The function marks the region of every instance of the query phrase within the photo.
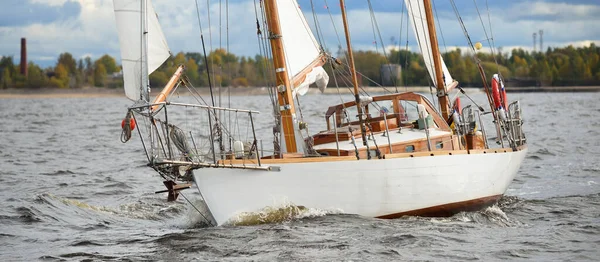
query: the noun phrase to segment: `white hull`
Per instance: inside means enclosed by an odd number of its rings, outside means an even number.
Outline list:
[[[280,167],[280,171],[272,171],[220,168],[203,168],[195,171],[195,181],[217,223],[221,225],[243,212],[255,212],[267,207],[279,207],[290,204],[325,210],[340,210],[345,213],[354,214],[371,217],[390,217],[412,211],[461,203],[463,208],[467,208],[471,200],[474,204],[491,199],[495,200],[503,194],[515,176],[526,153],[526,148],[516,152],[497,153],[461,154],[372,160],[269,164]]]

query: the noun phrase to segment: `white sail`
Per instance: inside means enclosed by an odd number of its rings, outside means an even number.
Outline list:
[[[113,0],[116,21],[118,31],[122,62],[125,94],[128,98],[135,101],[140,100],[148,82],[148,75],[158,68],[171,54],[152,4],[150,0]],[[142,23],[143,18],[147,23],[147,38],[146,42],[148,58],[145,57],[142,38],[143,34]],[[144,4],[146,10],[142,10]]]
[[[308,77],[297,87],[304,87],[301,89],[307,89],[309,85],[316,82],[322,90],[327,84],[329,78],[321,66],[317,66],[312,70],[304,70],[313,64],[321,56],[320,46],[316,40],[301,11],[296,0],[279,0],[277,3],[282,39],[287,65],[288,76],[294,83],[293,79]],[[299,90],[299,95],[307,92]],[[300,73],[304,71],[306,75]],[[311,73],[310,77],[306,76]]]
[[[413,30],[417,39],[419,47],[424,59],[426,67],[434,84],[437,85],[436,76],[433,59],[430,39],[424,6],[423,1],[421,0],[405,0],[410,19],[413,26]],[[444,83],[446,87],[453,82],[453,80],[440,54]]]
[[[306,94],[310,85],[315,83],[321,92],[323,92],[327,86],[329,79],[329,77],[321,65],[312,69],[311,73],[306,74],[306,77],[302,83],[293,90],[293,96],[299,95],[301,96]]]

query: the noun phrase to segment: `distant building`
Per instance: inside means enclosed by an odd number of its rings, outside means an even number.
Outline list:
[[[122,79],[123,75],[123,72],[121,71],[117,72],[113,72],[111,75],[111,78],[114,79]]]
[[[380,69],[381,81],[382,85],[385,86],[390,86],[399,85],[399,81],[401,76],[401,66],[397,64],[383,64]]]

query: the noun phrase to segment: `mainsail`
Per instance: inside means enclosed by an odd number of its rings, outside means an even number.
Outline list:
[[[329,77],[322,67],[322,56],[320,46],[316,40],[299,7],[296,0],[284,0],[276,2],[278,11],[284,50],[286,58],[288,75],[294,85],[294,94],[302,95],[306,93],[310,84],[316,83],[318,87],[322,90],[326,87]]]
[[[417,39],[419,47],[424,59],[426,67],[433,82],[437,86],[436,76],[433,59],[430,39],[424,5],[422,0],[404,0],[413,26],[413,30]],[[440,56],[442,67],[444,83],[444,86],[449,86],[453,81],[453,80],[440,54]]]
[[[137,101],[144,98],[147,92],[148,75],[158,68],[170,55],[170,51],[160,25],[152,4],[150,0],[113,0],[120,45],[123,71],[124,85],[125,92],[127,97],[132,100]],[[143,41],[144,22],[147,33],[147,40]]]

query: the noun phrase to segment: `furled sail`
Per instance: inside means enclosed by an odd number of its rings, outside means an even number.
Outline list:
[[[301,11],[296,0],[282,0],[277,2],[277,7],[278,11],[284,50],[286,58],[288,75],[295,88],[293,93],[301,95],[306,93],[310,84],[316,83],[320,90],[324,90],[328,83],[329,77],[322,67],[323,61],[320,46],[316,40]]]
[[[410,19],[412,23],[414,32],[416,36],[420,50],[423,56],[427,70],[434,84],[437,85],[436,76],[433,59],[430,39],[423,0],[405,0]],[[453,81],[453,80],[440,54],[440,56],[444,82],[445,86],[449,86]]]
[[[142,99],[146,96],[148,91],[146,87],[148,80],[148,75],[158,68],[170,55],[170,51],[160,25],[152,4],[150,0],[113,0],[121,53],[125,93],[128,98],[135,101]],[[147,37],[146,43],[147,49],[147,53],[142,41],[143,31],[143,21],[146,21]]]

